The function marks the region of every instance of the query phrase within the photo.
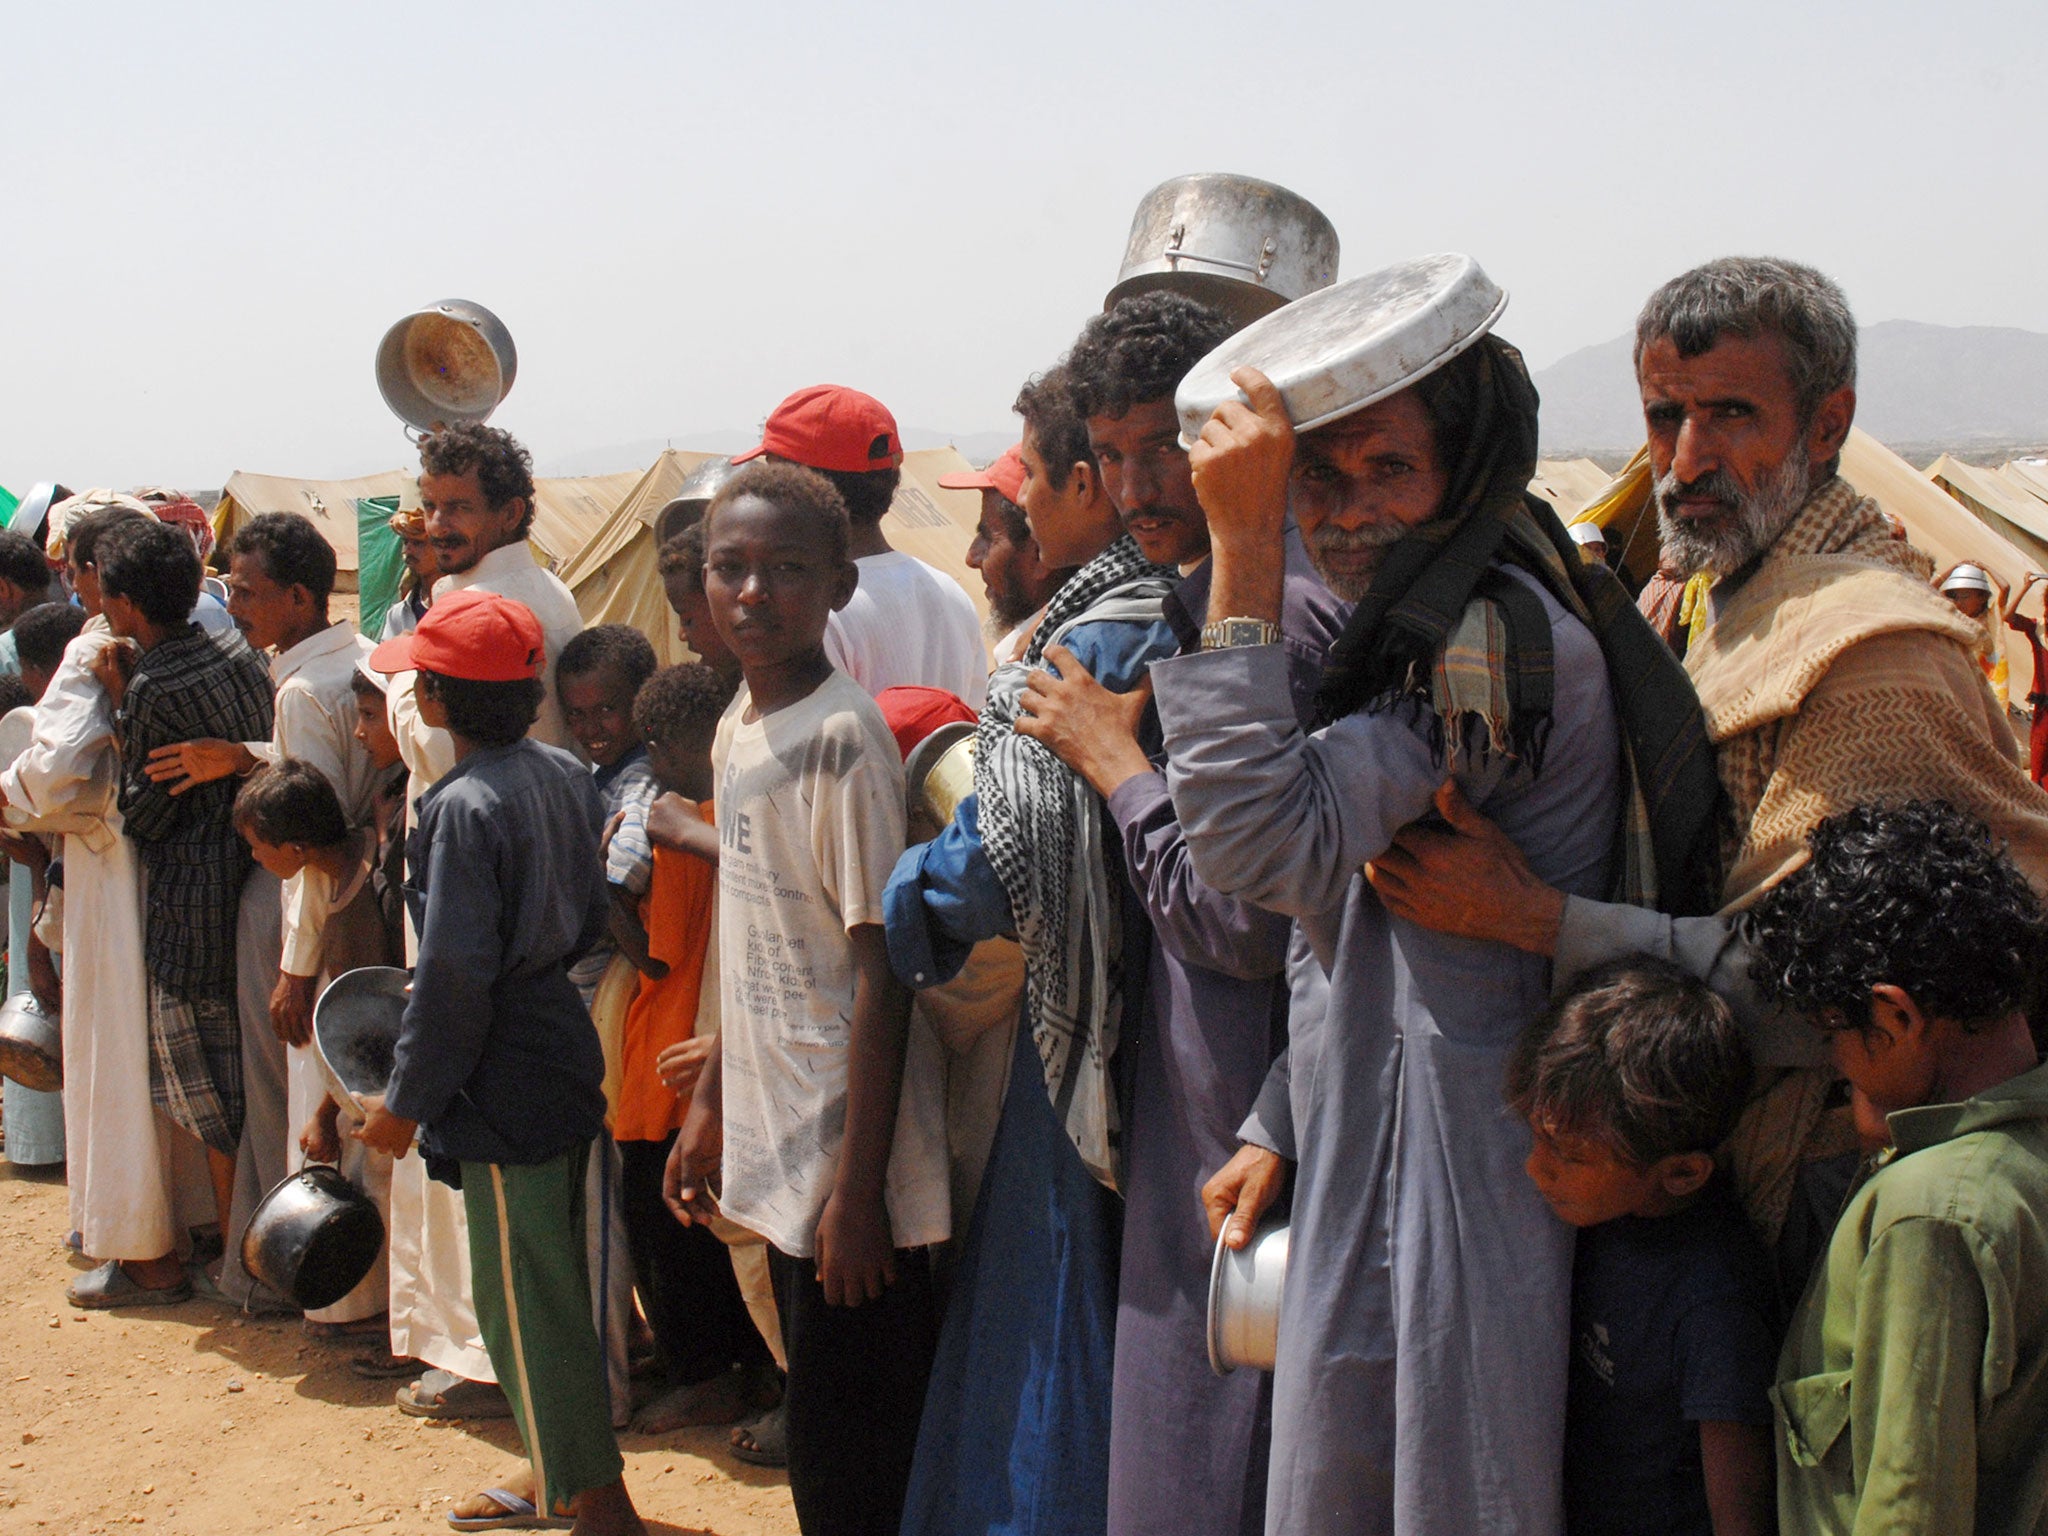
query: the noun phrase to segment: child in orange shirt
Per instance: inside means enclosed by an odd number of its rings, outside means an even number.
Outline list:
[[[704,1225],[683,1226],[667,1211],[662,1198],[663,1169],[715,1032],[719,992],[714,961],[716,865],[694,854],[655,844],[652,878],[639,908],[656,974],[643,974],[625,1019],[613,1130],[623,1165],[622,1212],[645,1312],[654,1333],[668,1391],[635,1416],[635,1431],[660,1434],[684,1426],[727,1423],[773,1403],[778,1392],[774,1363],[745,1305],[725,1245]],[[712,820],[711,748],[717,725],[734,689],[708,666],[700,664],[665,668],[643,684],[633,704],[633,723],[659,787],[693,801],[707,828]]]

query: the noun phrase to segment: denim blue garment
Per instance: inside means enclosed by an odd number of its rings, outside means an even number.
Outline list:
[[[905,1536],[948,1536],[967,1531],[1063,1536],[1103,1530],[1108,1487],[1108,1445],[1122,1201],[1091,1178],[1052,1110],[1028,1024],[1020,1027],[1010,1083],[974,1220],[962,1251],[928,1392],[904,1518]],[[970,796],[941,836],[902,855],[884,898],[891,965],[910,987],[928,987],[954,976],[974,942],[1011,932],[1009,903],[980,846],[977,802]],[[1174,649],[1171,629],[1160,624],[1094,623],[1075,627],[1064,642],[1091,675],[1116,692],[1134,687],[1149,661]],[[1125,967],[1120,1059],[1131,1051],[1144,1010],[1144,964],[1134,960]],[[1141,935],[1144,921],[1122,881],[1125,934]]]

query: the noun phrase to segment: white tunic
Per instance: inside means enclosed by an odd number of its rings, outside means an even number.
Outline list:
[[[141,904],[141,866],[116,806],[119,776],[112,707],[90,670],[101,649],[112,641],[103,619],[94,618],[70,644],[36,712],[35,735],[28,749],[0,777],[10,828],[64,833],[65,915],[64,1099],[71,1219],[87,1254],[96,1259],[150,1260],[174,1251],[177,1234],[173,1199],[151,1094]]]

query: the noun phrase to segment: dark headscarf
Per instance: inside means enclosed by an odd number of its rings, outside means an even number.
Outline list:
[[[1620,897],[1681,915],[1715,911],[1720,885],[1715,817],[1720,789],[1702,710],[1687,674],[1635,609],[1612,570],[1583,563],[1550,506],[1527,490],[1536,468],[1538,396],[1518,350],[1490,334],[1416,386],[1451,472],[1443,512],[1392,545],[1329,655],[1317,709],[1325,722],[1362,710],[1427,710],[1432,738],[1452,752],[1503,750],[1540,772],[1555,699],[1554,659],[1548,614],[1538,598],[1503,569],[1512,564],[1531,575],[1594,633],[1606,660],[1631,772]],[[1458,668],[1481,665],[1492,673],[1466,695],[1488,691],[1505,706],[1504,717],[1482,717],[1454,707]],[[1484,656],[1446,659],[1446,644],[1475,603],[1486,604]]]

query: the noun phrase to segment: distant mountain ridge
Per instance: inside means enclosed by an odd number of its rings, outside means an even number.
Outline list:
[[[669,438],[653,438],[575,451],[550,458],[537,469],[543,476],[574,476],[603,474],[649,466],[668,448],[730,454],[742,452],[761,441],[759,426],[679,433]],[[912,452],[953,445],[972,463],[979,466],[992,461],[1016,441],[1014,431],[957,434],[913,426],[901,428],[905,447]]]
[[[1858,425],[1890,446],[1939,445],[1961,449],[1977,443],[2048,443],[2048,335],[2009,327],[1949,327],[1896,319],[1863,327],[1859,339]],[[1632,363],[1632,336],[1626,335],[1570,354],[1533,375],[1542,398],[1541,437],[1545,456],[1626,449],[1640,444],[1643,433]]]

